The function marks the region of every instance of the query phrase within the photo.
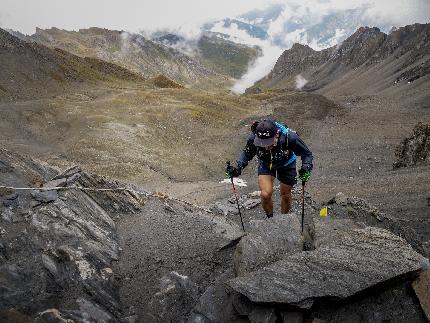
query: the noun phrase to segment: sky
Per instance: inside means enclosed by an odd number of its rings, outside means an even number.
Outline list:
[[[0,27],[17,30],[26,34],[34,33],[36,27],[43,28],[57,27],[62,29],[75,30],[94,26],[120,30],[135,31],[144,29],[149,30],[167,27],[180,26],[191,29],[206,21],[234,16],[256,8],[263,8],[273,3],[287,3],[303,5],[322,11],[326,11],[332,8],[342,9],[357,6],[364,3],[373,3],[373,14],[378,14],[382,17],[389,18],[401,25],[412,21],[417,22],[424,22],[429,20],[430,10],[430,0],[299,0],[216,0],[184,0],[180,1],[176,0],[77,0],[70,1],[60,0],[0,0]]]
[[[233,87],[234,92],[241,93],[259,79],[265,76],[273,67],[278,57],[295,42],[306,44],[317,50],[337,44],[350,35],[343,29],[336,30],[332,39],[322,45],[309,38],[307,30],[319,22],[330,13],[348,9],[365,8],[360,19],[374,26],[402,26],[413,23],[430,23],[430,0],[215,0],[139,0],[74,0],[70,1],[60,0],[0,0],[0,28],[12,29],[29,35],[35,32],[36,27],[44,29],[55,27],[68,30],[77,30],[82,28],[97,27],[134,32],[140,32],[146,35],[159,29],[168,29],[190,39],[196,39],[201,32],[200,26],[207,22],[227,18],[233,18],[255,9],[264,9],[274,4],[282,4],[284,9],[280,15],[268,25],[268,39],[263,40],[250,37],[233,24],[226,30],[222,25],[214,26],[216,30],[230,35],[235,41],[250,45],[258,45],[264,54],[249,68],[247,73]],[[291,30],[291,25],[299,21],[302,29]]]
[[[219,0],[215,1],[195,0],[120,0],[75,0],[71,1],[57,0],[0,0],[0,27],[16,30],[26,34],[34,34],[36,26],[43,29],[53,27],[70,30],[92,27],[101,27],[120,30],[135,31],[143,29],[155,29],[159,28],[189,25],[198,25],[209,20],[223,18],[236,15],[252,9],[267,6],[273,1],[255,0]]]

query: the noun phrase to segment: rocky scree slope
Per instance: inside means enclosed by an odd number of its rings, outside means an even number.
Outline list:
[[[240,196],[240,206],[246,209],[246,236],[242,233],[232,199],[223,200],[208,210],[158,194],[149,193],[135,186],[112,182],[74,167],[62,172],[36,161],[2,150],[0,156],[1,186],[39,187],[29,192],[1,189],[0,250],[0,318],[7,321],[63,322],[67,320],[82,322],[279,322],[323,320],[329,322],[352,321],[394,321],[425,322],[426,304],[428,300],[428,259],[420,255],[420,245],[416,244],[413,231],[407,232],[393,220],[361,200],[339,194],[330,203],[328,218],[318,217],[319,206],[306,195],[306,233],[301,236],[299,207],[296,203],[292,213],[264,220],[258,206],[258,192]],[[77,191],[76,186],[92,188],[108,188],[129,187],[127,191]],[[296,202],[300,196],[298,190],[294,192]],[[51,190],[61,186],[63,190]]]
[[[71,85],[87,82],[143,82],[142,77],[124,68],[95,58],[84,58],[76,56],[60,49],[52,49],[39,44],[26,42],[10,34],[4,30],[0,28],[0,64],[2,68],[0,72],[0,100],[16,100],[40,98],[64,92]]]
[[[216,73],[196,60],[172,48],[167,47],[160,43],[154,42],[138,34],[134,34],[122,31],[111,30],[93,27],[88,29],[82,29],[76,32],[52,28],[47,30],[37,29],[35,34],[27,38],[50,47],[60,48],[82,57],[91,57],[101,59],[118,65],[128,69],[146,78],[150,78],[162,74],[181,84],[196,87],[205,87],[222,83],[227,81],[226,77]]]
[[[430,24],[415,24],[399,28],[387,35],[376,28],[362,27],[337,47],[333,47],[322,51],[315,51],[306,46],[296,44],[290,49],[285,51],[278,60],[270,74],[247,91],[255,91],[259,88],[292,88],[294,78],[300,73],[309,81],[303,89],[310,90],[320,89],[324,94],[352,94],[356,95],[365,94],[376,94],[395,86],[397,91],[401,91],[406,83],[421,81],[426,83],[430,61]]]

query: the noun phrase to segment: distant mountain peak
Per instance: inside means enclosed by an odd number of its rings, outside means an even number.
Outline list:
[[[303,73],[309,81],[306,86],[309,89],[318,89],[332,83],[335,83],[345,75],[359,69],[364,71],[379,63],[389,70],[383,74],[377,73],[365,84],[359,85],[364,89],[374,90],[371,83],[381,77],[386,87],[391,86],[405,80],[414,81],[430,73],[430,24],[414,24],[399,28],[389,34],[382,32],[378,27],[360,27],[349,37],[339,45],[320,51],[316,51],[306,45],[294,44],[290,49],[283,52],[271,72],[263,79],[256,83],[254,87],[263,87],[271,88],[279,86],[291,86],[291,82],[298,74]],[[390,67],[385,67],[384,63],[391,59],[396,59],[395,70]],[[252,88],[247,92],[253,92]]]

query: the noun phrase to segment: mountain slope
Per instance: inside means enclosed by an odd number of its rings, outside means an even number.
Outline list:
[[[62,30],[56,28],[52,28],[47,30],[37,29],[35,34],[30,37],[30,39],[48,46],[53,47],[61,48],[79,56],[98,58],[124,67],[147,78],[153,77],[162,74],[174,80],[179,83],[192,86],[203,87],[209,84],[215,84],[226,81],[226,78],[214,72],[201,64],[192,58],[178,51],[147,39],[141,35],[124,32],[98,28],[81,29],[78,32]]]
[[[249,66],[262,54],[261,49],[257,46],[249,46],[241,44],[228,40],[228,35],[210,32],[204,32],[196,39],[188,39],[176,34],[168,32],[157,32],[152,35],[153,40],[164,45],[188,54],[193,57],[204,65],[221,74],[229,76],[238,79],[247,72]]]
[[[222,74],[228,75],[234,78],[238,79],[247,72],[249,65],[262,53],[258,47],[251,47],[235,43],[221,38],[215,35],[207,34],[201,37],[197,43],[198,55],[203,63],[209,66],[214,70]]]
[[[337,48],[332,48],[321,51],[315,51],[308,47],[296,45],[283,53],[268,76],[255,85],[261,88],[279,88],[292,87],[291,83],[300,72],[308,81],[304,88],[308,90],[319,90],[323,93],[342,94],[373,94],[382,91],[391,91],[395,87],[399,87],[413,81],[428,82],[430,59],[430,24],[415,24],[399,28],[388,35],[375,28],[361,27]]]
[[[10,34],[4,30],[0,29],[0,65],[2,67],[0,71],[0,100],[10,100],[36,98],[45,97],[52,94],[62,92],[65,88],[74,84],[80,84],[85,82],[116,81],[125,81],[142,82],[143,78],[119,66],[94,58],[82,58],[71,54],[61,49],[52,49],[45,46],[34,43],[28,43]]]

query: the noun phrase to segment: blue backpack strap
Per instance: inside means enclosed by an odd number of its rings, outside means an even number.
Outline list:
[[[275,122],[275,125],[279,128],[280,128],[282,135],[285,135],[286,136],[289,130],[288,127],[287,127],[284,125],[278,122]]]
[[[276,126],[280,128],[281,132],[281,142],[284,147],[288,150],[288,134],[290,130],[289,128],[282,124],[278,122],[275,122]],[[297,158],[294,152],[291,151],[291,156],[288,161],[283,165],[286,166],[287,166],[294,162]]]

